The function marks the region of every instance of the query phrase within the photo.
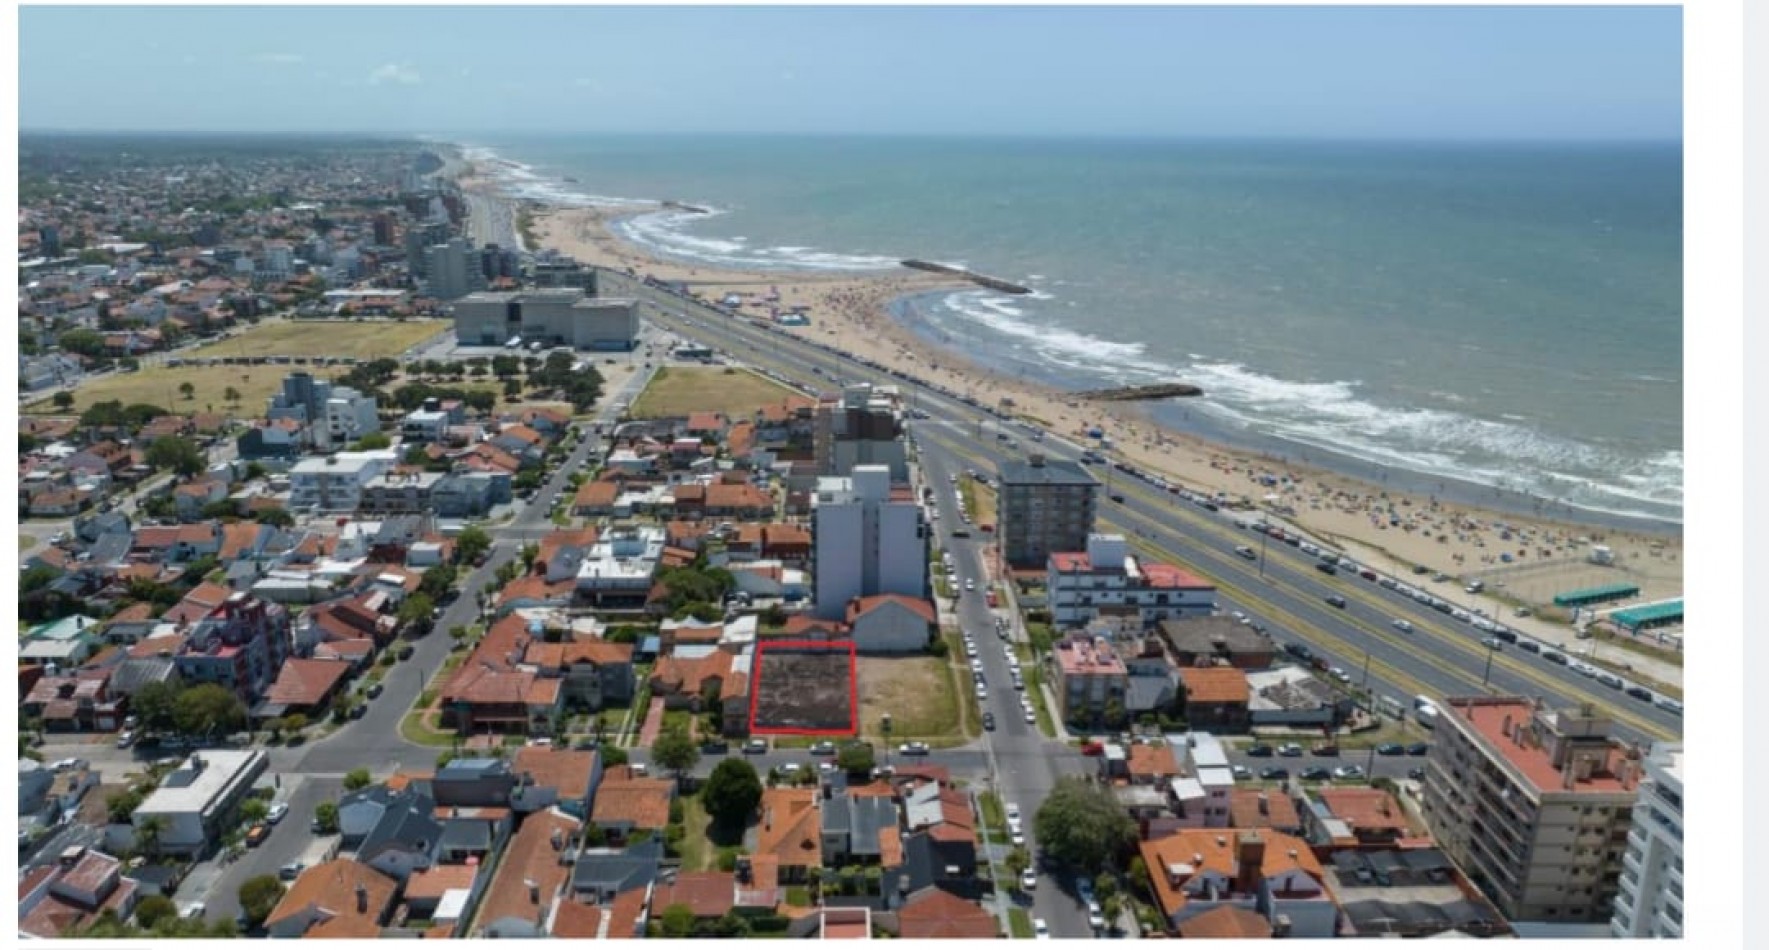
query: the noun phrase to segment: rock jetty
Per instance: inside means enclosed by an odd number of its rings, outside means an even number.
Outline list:
[[[1170,383],[1152,385],[1114,388],[1081,392],[1076,394],[1079,398],[1095,401],[1112,402],[1145,401],[1181,397],[1191,397],[1200,396],[1204,393],[1199,386],[1180,383]]]
[[[900,262],[902,266],[913,269],[959,277],[993,290],[1014,295],[1026,295],[1032,292],[1029,288],[1006,281],[950,265],[915,259],[908,259]]]

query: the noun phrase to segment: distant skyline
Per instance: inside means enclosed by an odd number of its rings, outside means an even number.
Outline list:
[[[1682,136],[1682,13],[1677,7],[929,7],[691,8],[263,7],[161,8],[21,7],[19,121],[22,130],[292,131],[470,136],[547,133],[784,133],[1466,140],[1680,140]]]

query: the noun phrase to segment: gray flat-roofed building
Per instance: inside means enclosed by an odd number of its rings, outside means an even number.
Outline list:
[[[1086,550],[1088,537],[1094,530],[1099,484],[1084,467],[1074,462],[1047,459],[1037,454],[1026,462],[1011,462],[1000,465],[997,530],[1006,560],[1015,567],[1044,569],[1051,553]]]
[[[511,292],[483,292],[466,295],[454,304],[456,336],[460,345],[501,346],[514,339],[579,349],[623,351],[632,349],[640,331],[640,304],[634,299],[593,297],[576,288],[550,288]]]

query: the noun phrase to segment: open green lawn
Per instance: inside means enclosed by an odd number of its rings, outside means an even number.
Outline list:
[[[254,415],[261,414],[270,395],[280,389],[282,378],[296,366],[250,365],[246,366],[165,367],[152,365],[137,372],[113,374],[87,383],[74,390],[75,403],[70,411],[58,410],[46,399],[24,407],[25,414],[77,414],[95,403],[116,400],[126,405],[141,403],[156,405],[178,414],[231,411],[225,395],[229,387],[240,393],[239,407],[242,412]],[[194,386],[193,398],[186,399],[179,390],[184,382]],[[343,368],[335,368],[321,376],[343,375]]]
[[[405,350],[448,329],[450,321],[433,319],[413,319],[402,321],[383,319],[359,321],[315,320],[291,320],[264,324],[222,341],[200,347],[182,355],[186,358],[202,358],[272,356],[324,356],[369,359],[400,356]]]
[[[761,407],[777,404],[794,392],[758,374],[730,367],[666,367],[659,370],[628,411],[630,418],[643,419],[684,417],[695,411],[719,411],[731,419],[750,418]]]
[[[28,535],[21,534],[19,537],[19,551],[27,550],[36,545],[37,539]]]
[[[684,834],[679,846],[681,863],[681,871],[689,873],[703,871],[712,871],[717,869],[718,850],[707,837],[707,830],[710,820],[697,795],[682,797]]]
[[[1009,909],[1008,913],[1011,932],[1011,936],[1016,939],[1030,939],[1034,937],[1034,933],[1030,916],[1027,911],[1021,908],[1016,907]]]

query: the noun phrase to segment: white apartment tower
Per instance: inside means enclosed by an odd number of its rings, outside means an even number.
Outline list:
[[[922,529],[920,507],[910,498],[892,500],[889,466],[880,465],[855,466],[850,477],[823,477],[818,480],[813,523],[813,550],[816,617],[839,621],[853,598],[895,593],[919,599],[926,598],[927,541]]]
[[[1683,746],[1679,744],[1657,744],[1645,761],[1645,774],[1633,812],[1611,926],[1615,938],[1681,938],[1683,931]]]

